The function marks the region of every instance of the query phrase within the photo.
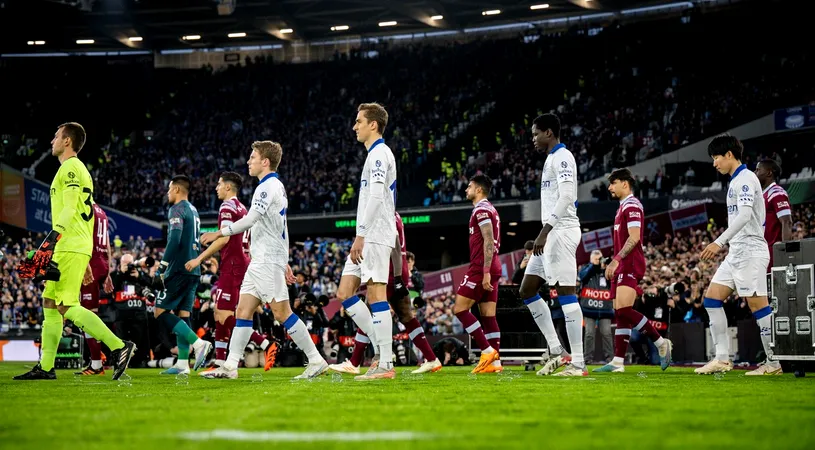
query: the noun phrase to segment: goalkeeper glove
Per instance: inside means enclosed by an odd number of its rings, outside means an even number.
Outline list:
[[[399,300],[409,295],[409,292],[401,276],[396,276],[398,277],[394,277],[394,299]]]
[[[61,236],[57,231],[51,230],[42,242],[37,250],[31,259],[35,266],[40,268],[47,267],[50,263],[54,253],[54,249]]]

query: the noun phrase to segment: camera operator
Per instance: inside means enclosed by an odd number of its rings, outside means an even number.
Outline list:
[[[341,307],[330,321],[328,326],[333,335],[336,343],[337,361],[343,361],[350,359],[354,345],[354,338],[356,335],[356,325],[343,307]]]
[[[525,274],[525,270],[528,263],[532,255],[534,246],[534,241],[530,240],[524,244],[524,249],[525,251],[523,259],[519,263],[519,264],[514,273],[512,279],[512,283],[516,285],[520,285],[522,281]]]
[[[651,323],[661,336],[666,336],[670,322],[671,310],[675,305],[674,296],[684,292],[684,285],[680,283],[673,283],[662,289],[650,284],[645,290],[643,296],[635,301],[634,309],[640,312]],[[659,357],[658,350],[652,341],[637,330],[632,328],[630,343],[631,347],[642,363],[655,365],[659,364]],[[643,353],[642,347],[643,343],[647,347],[648,354]]]
[[[151,306],[155,300],[155,296],[150,287],[152,280],[148,271],[156,262],[150,257],[140,262],[147,263],[147,268],[142,268],[135,262],[132,254],[125,254],[121,257],[119,265],[110,275],[114,287],[113,302],[116,313],[115,329],[118,336],[136,343],[137,351],[132,360],[131,365],[138,366],[144,366],[149,358],[148,330],[150,325],[148,318],[148,302]]]
[[[410,275],[410,282],[408,286],[409,290],[416,292],[417,296],[411,295],[412,298],[415,298],[416,296],[421,297],[422,295],[425,283],[424,284],[423,276],[415,266],[415,254],[409,251],[406,253],[406,257],[408,264],[408,268]]]
[[[301,317],[307,328],[320,354],[325,358],[323,347],[323,333],[325,329],[329,324],[329,320],[322,308],[328,304],[329,300],[327,296],[321,295],[319,298],[312,294],[306,282],[305,275],[301,273],[297,273],[297,282],[289,286],[289,292],[294,312]]]
[[[585,320],[585,353],[590,361],[595,361],[595,338],[598,328],[602,341],[603,361],[608,361],[613,355],[613,338],[611,330],[611,322],[614,315],[613,300],[608,281],[605,276],[606,263],[600,250],[593,250],[590,256],[590,262],[581,268],[578,275],[581,285],[579,300]]]

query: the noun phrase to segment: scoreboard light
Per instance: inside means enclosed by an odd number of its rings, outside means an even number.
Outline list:
[[[415,215],[411,216],[409,215],[407,216],[401,216],[404,225],[421,224],[431,224],[431,215]],[[336,220],[334,223],[335,228],[337,229],[356,228],[356,219],[344,219],[342,220]]]

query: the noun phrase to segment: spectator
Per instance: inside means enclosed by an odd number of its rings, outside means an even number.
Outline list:
[[[534,245],[534,241],[530,240],[525,242],[524,247],[524,256],[513,274],[512,283],[516,285],[520,285],[522,281],[525,274],[525,270],[529,260],[531,258]]]

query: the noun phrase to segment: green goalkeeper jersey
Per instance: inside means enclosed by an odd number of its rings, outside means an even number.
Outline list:
[[[73,252],[91,256],[93,248],[94,215],[93,210],[93,182],[90,174],[84,164],[76,157],[71,157],[62,163],[50,186],[50,193],[52,228],[62,235],[55,248],[55,252]]]

